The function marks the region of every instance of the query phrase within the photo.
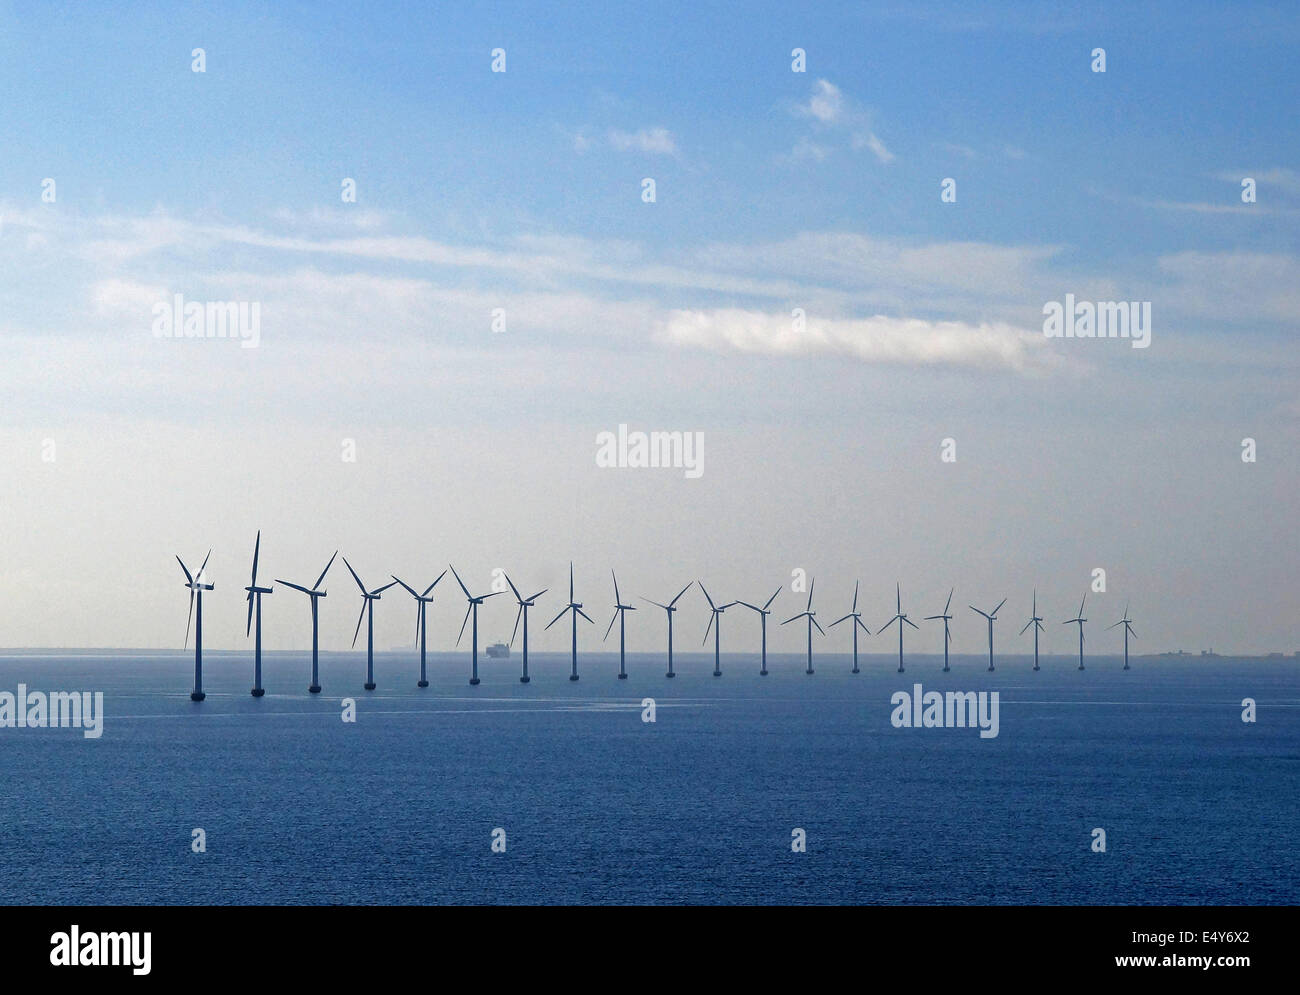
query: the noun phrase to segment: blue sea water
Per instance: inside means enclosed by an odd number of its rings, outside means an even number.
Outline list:
[[[205,656],[206,702],[190,702],[191,655],[0,655],[0,690],[103,690],[105,733],[95,741],[72,729],[0,729],[5,791],[0,792],[0,903],[805,903],[1296,904],[1300,899],[1295,843],[1300,834],[1300,691],[1297,660],[1136,658],[1128,673],[1115,658],[1090,658],[1083,673],[1069,657],[1046,658],[1037,674],[1023,658],[1007,657],[991,675],[980,658],[955,657],[950,675],[934,657],[912,657],[903,676],[887,656],[863,657],[859,676],[845,656],[818,655],[815,676],[804,675],[802,657],[772,655],[764,678],[752,656],[723,657],[723,678],[713,678],[711,657],[679,654],[676,680],[666,681],[661,655],[631,655],[625,682],[611,654],[582,654],[580,683],[569,683],[567,655],[533,655],[532,684],[518,683],[518,661],[480,661],[483,684],[470,688],[465,654],[430,654],[430,688],[419,690],[411,654],[377,654],[375,692],[365,692],[362,653],[322,656],[322,696],[308,696],[309,656],[274,652],[264,658],[266,697],[252,699],[249,655],[214,653]],[[917,682],[927,690],[999,690],[1000,734],[985,740],[972,729],[895,729],[889,697]],[[343,696],[356,698],[357,722],[341,722]],[[642,698],[657,700],[657,722],[642,722]],[[1257,723],[1240,719],[1245,697],[1258,701]],[[1094,826],[1107,831],[1107,852],[1091,851]],[[794,828],[806,830],[807,853],[791,852]],[[495,828],[506,830],[506,853],[490,850]],[[195,826],[206,832],[206,853],[190,849]]]

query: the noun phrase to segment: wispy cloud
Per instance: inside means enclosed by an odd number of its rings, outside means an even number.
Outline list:
[[[678,151],[677,141],[672,133],[665,127],[641,128],[634,132],[627,132],[614,129],[609,131],[608,140],[612,148],[622,151],[630,150],[659,155],[676,155]]]
[[[794,106],[795,115],[810,120],[817,131],[823,134],[847,135],[850,147],[855,150],[864,148],[870,150],[881,163],[893,162],[895,156],[873,130],[871,113],[848,99],[840,88],[826,79],[817,79],[807,100]],[[826,146],[812,143],[805,136],[800,138],[790,154],[792,158],[809,158],[808,149],[816,149],[822,154],[811,156],[819,161],[827,157],[829,150]]]
[[[1061,354],[1052,351],[1042,334],[1002,324],[941,322],[875,316],[861,319],[807,317],[803,328],[797,328],[790,314],[735,309],[675,310],[660,329],[660,340],[672,345],[726,353],[777,356],[844,356],[869,364],[929,366],[938,365],[1009,371],[1019,374],[1043,373],[1062,366]]]

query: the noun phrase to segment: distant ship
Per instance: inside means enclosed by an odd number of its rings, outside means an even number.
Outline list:
[[[486,651],[487,656],[491,658],[508,658],[510,654],[509,645],[499,642],[487,646]]]

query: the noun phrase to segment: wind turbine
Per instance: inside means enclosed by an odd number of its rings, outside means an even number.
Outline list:
[[[668,665],[667,678],[675,677],[673,666],[673,615],[677,610],[676,603],[695,582],[691,582],[674,598],[667,605],[644,598],[648,602],[664,609],[667,613],[668,625]]]
[[[478,608],[487,598],[503,592],[496,591],[480,596],[472,596],[452,566],[448,565],[467,599],[468,603],[467,611],[456,643],[458,647],[463,635],[466,623],[473,615],[472,638],[472,676],[469,683],[475,686],[480,683],[477,670],[477,620]]]
[[[1077,617],[1069,620],[1065,620],[1062,624],[1068,624],[1077,623],[1079,626],[1079,670],[1084,670],[1083,655],[1084,638],[1083,627],[1083,623],[1088,620],[1082,616],[1085,601],[1086,603],[1086,591],[1084,594]]]
[[[853,667],[851,672],[855,674],[859,673],[858,658],[858,627],[870,635],[870,631],[861,620],[860,614],[857,610],[858,591],[859,585],[855,580],[855,589],[852,609],[850,613],[830,624],[831,628],[843,622],[853,618],[852,630],[853,636]]]
[[[811,675],[815,672],[812,665],[812,630],[814,626],[824,636],[825,632],[816,621],[812,606],[813,591],[815,587],[815,577],[809,587],[809,593],[806,611],[780,623],[784,625],[801,618],[807,618],[807,665],[806,674]]]
[[[1042,622],[1042,617],[1037,616],[1036,603],[1036,588],[1033,595],[1033,604],[1031,618],[1020,632],[1022,636],[1032,625],[1034,629],[1034,671],[1039,671],[1039,631],[1045,631]]]
[[[701,581],[699,585],[709,604],[711,611],[710,621],[706,631],[702,645],[706,644],[710,628],[715,633],[715,669],[712,676],[719,677],[723,676],[720,669],[720,617],[726,609],[737,603],[735,602],[719,605],[715,605]]]
[[[613,625],[616,620],[620,622],[620,669],[618,679],[627,679],[625,668],[625,612],[632,610],[636,610],[635,606],[625,605],[621,602],[616,576],[611,569],[615,593],[615,611],[603,640],[607,640]]]
[[[571,653],[572,671],[569,680],[574,681],[580,680],[577,671],[577,638],[576,619],[580,615],[590,623],[594,624],[593,620],[582,610],[582,604],[574,601],[573,565],[571,561],[570,568],[570,597],[567,606],[546,626],[547,630],[558,621],[567,613],[571,613],[572,631]]]
[[[354,648],[363,619],[368,621],[367,670],[367,678],[363,688],[368,691],[373,691],[376,687],[373,676],[373,606],[380,598],[382,592],[396,585],[396,580],[369,592],[344,555],[344,562],[360,590],[363,598],[363,604],[354,635],[353,646]]]
[[[255,665],[255,683],[251,693],[254,697],[265,696],[261,680],[261,651],[262,647],[261,634],[261,599],[263,594],[271,594],[274,588],[257,586],[257,571],[260,548],[260,529],[256,537],[250,586],[246,587],[248,606],[248,626],[246,630],[246,637],[251,629],[256,612]]]
[[[736,603],[755,611],[759,615],[761,624],[761,664],[760,675],[765,676],[769,673],[766,667],[766,618],[770,613],[769,608],[783,588],[779,587],[761,608],[755,605],[742,601]]]
[[[925,620],[937,620],[942,619],[944,623],[944,665],[943,672],[947,672],[950,670],[949,663],[949,645],[951,641],[951,637],[949,627],[949,623],[953,617],[947,612],[949,612],[954,589],[950,589],[950,594],[942,614],[926,617]]]
[[[432,591],[448,571],[444,570],[432,584],[428,586],[422,594],[392,574],[393,579],[413,596],[417,602],[417,634],[419,638],[420,652],[420,676],[417,687],[424,688],[429,686],[426,673],[426,648],[427,644],[426,633],[427,626],[426,605],[432,601]]]
[[[521,683],[530,683],[528,672],[528,608],[534,606],[536,600],[549,589],[544,589],[526,598],[522,597],[518,589],[506,574],[506,580],[515,596],[519,606],[510,645],[513,645],[513,639],[518,630],[520,620],[522,616],[523,624],[523,647]]]
[[[1120,625],[1124,625],[1124,670],[1129,670],[1128,653],[1128,642],[1130,634],[1136,639],[1136,635],[1131,626],[1131,620],[1128,616],[1128,603],[1126,603],[1124,617],[1119,621],[1108,627],[1108,629],[1112,629]]]
[[[309,693],[320,693],[321,689],[318,675],[318,599],[325,597],[327,592],[319,588],[338,554],[337,549],[311,589],[279,579],[276,582],[297,590],[307,595],[310,599],[312,620],[312,667],[311,684],[309,688]]]
[[[903,659],[903,623],[910,625],[914,628],[918,628],[901,610],[901,587],[896,583],[896,614],[878,630],[878,634],[882,632],[891,624],[898,622],[899,638],[899,673],[904,672]]]
[[[194,685],[191,695],[191,700],[196,702],[204,700],[205,694],[202,689],[202,595],[205,590],[213,590],[215,585],[205,582],[204,573],[211,551],[210,549],[196,575],[192,575],[179,556],[176,557],[186,578],[186,585],[190,591],[190,609],[187,618],[185,645],[187,645],[190,622],[194,618],[196,636]],[[197,617],[194,613],[196,594],[198,603]]]
[[[973,606],[967,606],[985,617],[988,623],[989,653],[989,672],[994,671],[993,643],[993,625],[996,620],[997,613],[1004,604],[1007,599],[1005,598],[990,612],[985,612]]]

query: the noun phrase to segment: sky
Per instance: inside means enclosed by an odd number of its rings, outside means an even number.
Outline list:
[[[1130,607],[1140,650],[1299,651],[1297,501],[1300,437],[1300,146],[1295,121],[1300,11],[1262,4],[645,4],[166,4],[0,5],[0,550],[0,646],[179,648],[189,600],[175,554],[194,567],[211,547],[204,645],[246,649],[244,596],[255,533],[262,530],[261,578],[309,583],[338,548],[372,588],[396,575],[422,589],[451,562],[472,587],[488,590],[503,570],[528,591],[551,587],[533,619],[560,611],[570,560],[588,614],[579,646],[597,648],[612,610],[612,568],[626,597],[665,600],[696,579],[719,600],[763,601],[779,586],[777,622],[803,609],[808,578],[822,624],[849,611],[854,589],[872,631],[893,614],[896,583],[912,617],[936,614],[954,588],[954,652],[985,650],[984,609],[1004,598],[998,650],[1029,652],[1020,631],[1036,589],[1047,653],[1075,651],[1070,619],[1088,590],[1090,652],[1121,652],[1120,630],[1101,631]],[[1064,300],[1150,302],[1150,342],[1045,336],[1044,307]],[[628,431],[702,433],[703,471],[598,466],[598,435]],[[258,339],[158,336],[156,317],[179,293],[184,301],[257,304]],[[362,602],[340,559],[325,583],[322,646],[347,649]],[[302,650],[311,638],[306,598],[282,587],[265,602],[265,645]],[[411,643],[415,604],[395,587],[375,610],[377,648]],[[465,606],[449,575],[429,614],[431,648],[451,649]],[[638,599],[628,649],[662,648],[663,616]],[[724,619],[723,652],[756,651],[758,624],[737,608]],[[708,606],[693,590],[679,615],[678,650],[704,636]],[[507,638],[516,613],[502,596],[480,615],[483,642]],[[532,627],[532,649],[566,650],[567,626]],[[799,651],[803,636],[796,624],[770,630],[773,651]],[[939,653],[941,631],[925,622],[908,647]],[[818,647],[847,652],[850,635],[839,626]],[[864,651],[893,652],[892,636],[864,640]]]

